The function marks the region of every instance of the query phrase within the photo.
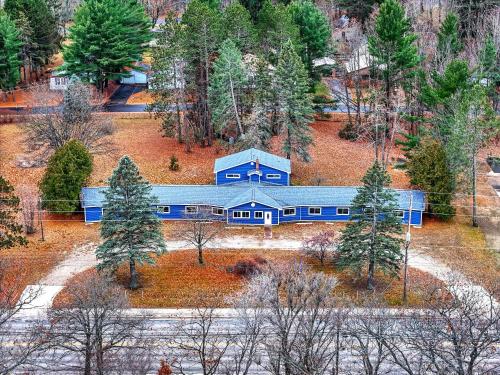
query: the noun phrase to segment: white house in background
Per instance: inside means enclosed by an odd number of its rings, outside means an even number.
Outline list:
[[[132,69],[127,72],[131,75],[130,76],[121,78],[120,81],[121,84],[129,84],[148,85],[148,76],[151,68],[149,64],[141,63],[134,64],[140,68],[136,69]]]
[[[314,68],[329,66],[333,66],[335,65],[335,61],[333,58],[329,57],[321,57],[323,58],[318,58],[313,60],[312,63]]]
[[[58,91],[62,91],[66,90],[68,85],[70,81],[70,77],[66,76],[64,71],[53,71],[50,78],[49,79],[49,86],[50,90]]]

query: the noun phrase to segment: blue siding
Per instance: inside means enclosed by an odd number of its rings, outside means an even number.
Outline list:
[[[255,202],[255,207],[252,207],[250,202],[246,204],[231,208],[228,211],[228,222],[232,224],[251,225],[264,225],[264,218],[260,219],[254,219],[254,211],[263,211],[264,214],[267,210],[272,212],[272,224],[275,225],[279,224],[278,218],[279,210],[275,208],[272,208]],[[250,211],[250,218],[244,219],[233,218],[233,211]]]
[[[337,215],[336,211],[336,207],[322,207],[321,215],[309,215],[309,206],[296,207],[296,214],[284,216],[284,211],[273,208],[257,203],[252,207],[250,202],[230,209],[223,216],[213,215],[214,219],[222,220],[232,224],[249,225],[264,225],[264,218],[260,219],[255,219],[254,214],[255,211],[272,211],[272,224],[277,225],[281,223],[291,222],[320,221],[343,222],[351,220],[351,215]],[[156,205],[153,209],[157,216],[163,220],[180,220],[189,218],[185,214],[185,205],[170,205],[170,210],[169,214],[156,212]],[[102,209],[99,207],[88,207],[84,209],[84,218],[86,223],[102,221]],[[422,226],[422,212],[413,210],[411,217],[411,224],[417,226]],[[237,219],[233,218],[233,211],[250,211],[250,219]],[[406,209],[402,220],[402,224],[408,224],[409,213]]]
[[[248,172],[255,169],[255,163],[250,162],[244,164],[220,171],[216,174],[216,184],[219,185],[230,183],[241,182],[248,182],[249,180]],[[279,185],[289,185],[289,178],[288,173],[279,170],[260,164],[259,170],[262,171],[262,175],[260,178],[260,182],[264,182]],[[240,175],[239,179],[226,178],[226,173],[236,173]],[[279,174],[281,178],[277,179],[268,179],[266,174]]]
[[[84,208],[84,212],[85,222],[97,222],[101,220],[102,216],[102,208],[100,207],[86,207],[88,208]]]

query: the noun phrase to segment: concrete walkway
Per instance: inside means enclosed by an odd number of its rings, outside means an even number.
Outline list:
[[[28,285],[24,293],[28,295],[37,289],[37,295],[28,307],[35,310],[50,308],[54,299],[68,281],[74,276],[97,265],[97,260],[94,253],[96,244],[90,243],[77,248],[45,277],[41,280],[39,285]],[[476,293],[487,299],[487,291],[480,286],[472,283],[463,275],[459,274],[440,261],[426,255],[421,254],[418,250],[410,249],[408,262],[409,266],[424,272],[428,273],[447,284],[452,280],[456,282],[457,277],[464,291],[472,289]],[[226,238],[219,239],[206,246],[207,249],[263,249],[299,251],[302,244],[301,240],[270,239],[261,239],[250,236],[234,236]],[[193,247],[182,241],[166,241],[168,251],[193,249]]]

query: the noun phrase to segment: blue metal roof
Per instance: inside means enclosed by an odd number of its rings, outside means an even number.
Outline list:
[[[240,184],[236,185],[152,185],[152,195],[156,197],[160,205],[207,205],[228,208],[251,202],[256,202],[271,207],[280,208],[294,206],[350,206],[357,193],[358,187],[297,186],[273,186],[249,184]],[[415,190],[395,190],[398,198],[398,208],[405,210],[409,209],[410,194],[413,194],[413,210],[425,211],[425,196],[423,192]],[[104,191],[107,187],[91,187],[82,189],[82,207],[102,207],[104,200]]]
[[[223,157],[216,159],[214,166],[214,173],[250,162],[254,162],[258,159],[260,164],[283,171],[287,173],[291,173],[291,164],[290,160],[253,148],[251,148],[246,150]]]

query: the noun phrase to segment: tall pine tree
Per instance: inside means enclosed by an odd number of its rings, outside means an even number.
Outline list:
[[[239,136],[244,134],[240,105],[242,101],[243,91],[247,81],[247,74],[244,67],[241,54],[232,40],[229,39],[224,42],[219,50],[219,56],[213,64],[213,73],[209,88],[209,104],[212,115],[213,126],[219,133],[229,129],[232,126],[237,126]]]
[[[145,263],[154,264],[154,259],[150,253],[162,254],[165,250],[165,245],[161,229],[161,223],[154,213],[153,207],[156,203],[157,199],[151,196],[151,185],[140,176],[138,168],[129,157],[123,156],[109,181],[109,189],[106,189],[101,230],[101,235],[103,242],[95,252],[99,262],[98,268],[115,270],[121,263],[129,262],[130,276],[129,288],[136,290],[139,286],[139,278],[135,263],[141,264]]]
[[[25,42],[29,48],[29,61],[32,68],[40,68],[47,64],[54,53],[58,51],[61,38],[59,34],[58,25],[56,18],[49,6],[47,0],[5,0],[5,10],[13,20],[17,23],[19,28],[23,28],[26,32],[23,39],[26,38]]]
[[[386,122],[389,123],[389,115],[392,110],[392,97],[393,91],[399,82],[404,79],[408,70],[416,66],[420,60],[415,42],[417,38],[416,34],[411,33],[410,23],[401,4],[396,0],[385,0],[380,7],[379,13],[377,16],[375,26],[375,33],[368,38],[368,45],[369,53],[373,56],[374,62],[382,77],[384,83]]]
[[[182,24],[185,29],[185,38],[184,43],[186,50],[186,68],[188,87],[193,97],[193,101],[192,122],[198,126],[196,133],[201,144],[207,142],[211,146],[214,137],[214,133],[212,125],[208,103],[208,88],[211,78],[211,63],[223,39],[222,16],[219,10],[210,6],[205,0],[192,0],[189,3],[185,12],[182,17]]]
[[[304,47],[301,53],[303,62],[310,71],[312,71],[312,61],[317,58],[324,57],[329,48],[331,32],[328,20],[322,12],[314,3],[309,0],[294,0],[288,7],[294,22],[299,28],[301,42]]]
[[[456,58],[462,49],[463,45],[460,39],[459,32],[459,22],[458,17],[455,13],[451,12],[447,14],[447,15],[439,29],[437,36],[438,40],[436,55],[436,61],[438,69],[443,67],[446,61]]]
[[[142,55],[151,37],[150,22],[142,6],[135,0],[86,0],[75,13],[74,24],[69,30],[69,39],[70,43],[63,48],[64,62],[61,70],[70,75],[76,75],[85,81],[94,83],[101,92],[107,85],[108,81],[129,75],[125,68],[132,68],[135,62],[142,60]]]
[[[272,64],[277,64],[278,58],[285,43],[290,40],[294,45],[297,52],[301,52],[302,48],[300,40],[300,32],[298,27],[293,20],[291,15],[287,8],[282,4],[278,4],[274,5],[270,0],[266,0],[263,5],[259,13],[257,24],[257,29],[260,46],[265,58]]]
[[[351,268],[359,273],[367,264],[368,268],[367,288],[372,291],[375,286],[375,272],[377,267],[395,277],[398,273],[402,258],[401,247],[402,239],[398,236],[402,231],[401,219],[396,216],[397,203],[394,191],[389,189],[390,177],[379,162],[375,161],[362,180],[363,186],[358,189],[358,193],[351,204],[352,216],[352,222],[348,224],[341,237],[338,251],[340,256],[338,266],[345,268]]]
[[[14,189],[10,183],[1,176],[0,177],[0,250],[10,248],[19,245],[24,245],[28,242],[26,240],[22,235],[22,226],[17,223],[17,214],[21,211],[19,206],[20,200],[14,193]]]
[[[279,100],[279,118],[280,128],[284,136],[282,149],[288,159],[294,154],[304,161],[310,161],[310,157],[308,149],[312,142],[310,124],[313,120],[312,116],[313,112],[311,96],[309,93],[309,88],[308,75],[304,65],[295,50],[292,42],[288,41],[284,46],[280,55],[276,72],[276,81]]]
[[[21,61],[19,57],[20,56],[22,41],[21,43],[19,31],[16,28],[15,24],[3,10],[0,10],[0,90],[5,91],[9,91],[13,89],[20,80],[20,71]]]
[[[149,90],[152,94],[154,101],[148,105],[148,111],[155,112],[155,118],[162,118],[162,129],[165,136],[171,137],[176,136],[179,143],[185,142],[189,143],[187,137],[184,124],[185,117],[183,111],[188,111],[186,104],[186,87],[183,58],[185,53],[183,29],[182,25],[178,23],[175,14],[169,13],[165,18],[165,23],[161,26],[156,38],[156,43],[155,47],[152,51],[152,72],[149,83]]]
[[[230,3],[224,10],[223,15],[223,27],[226,33],[226,37],[232,40],[236,46],[243,54],[252,52],[256,46],[257,38],[256,30],[252,22],[251,16],[248,10],[237,1]]]

